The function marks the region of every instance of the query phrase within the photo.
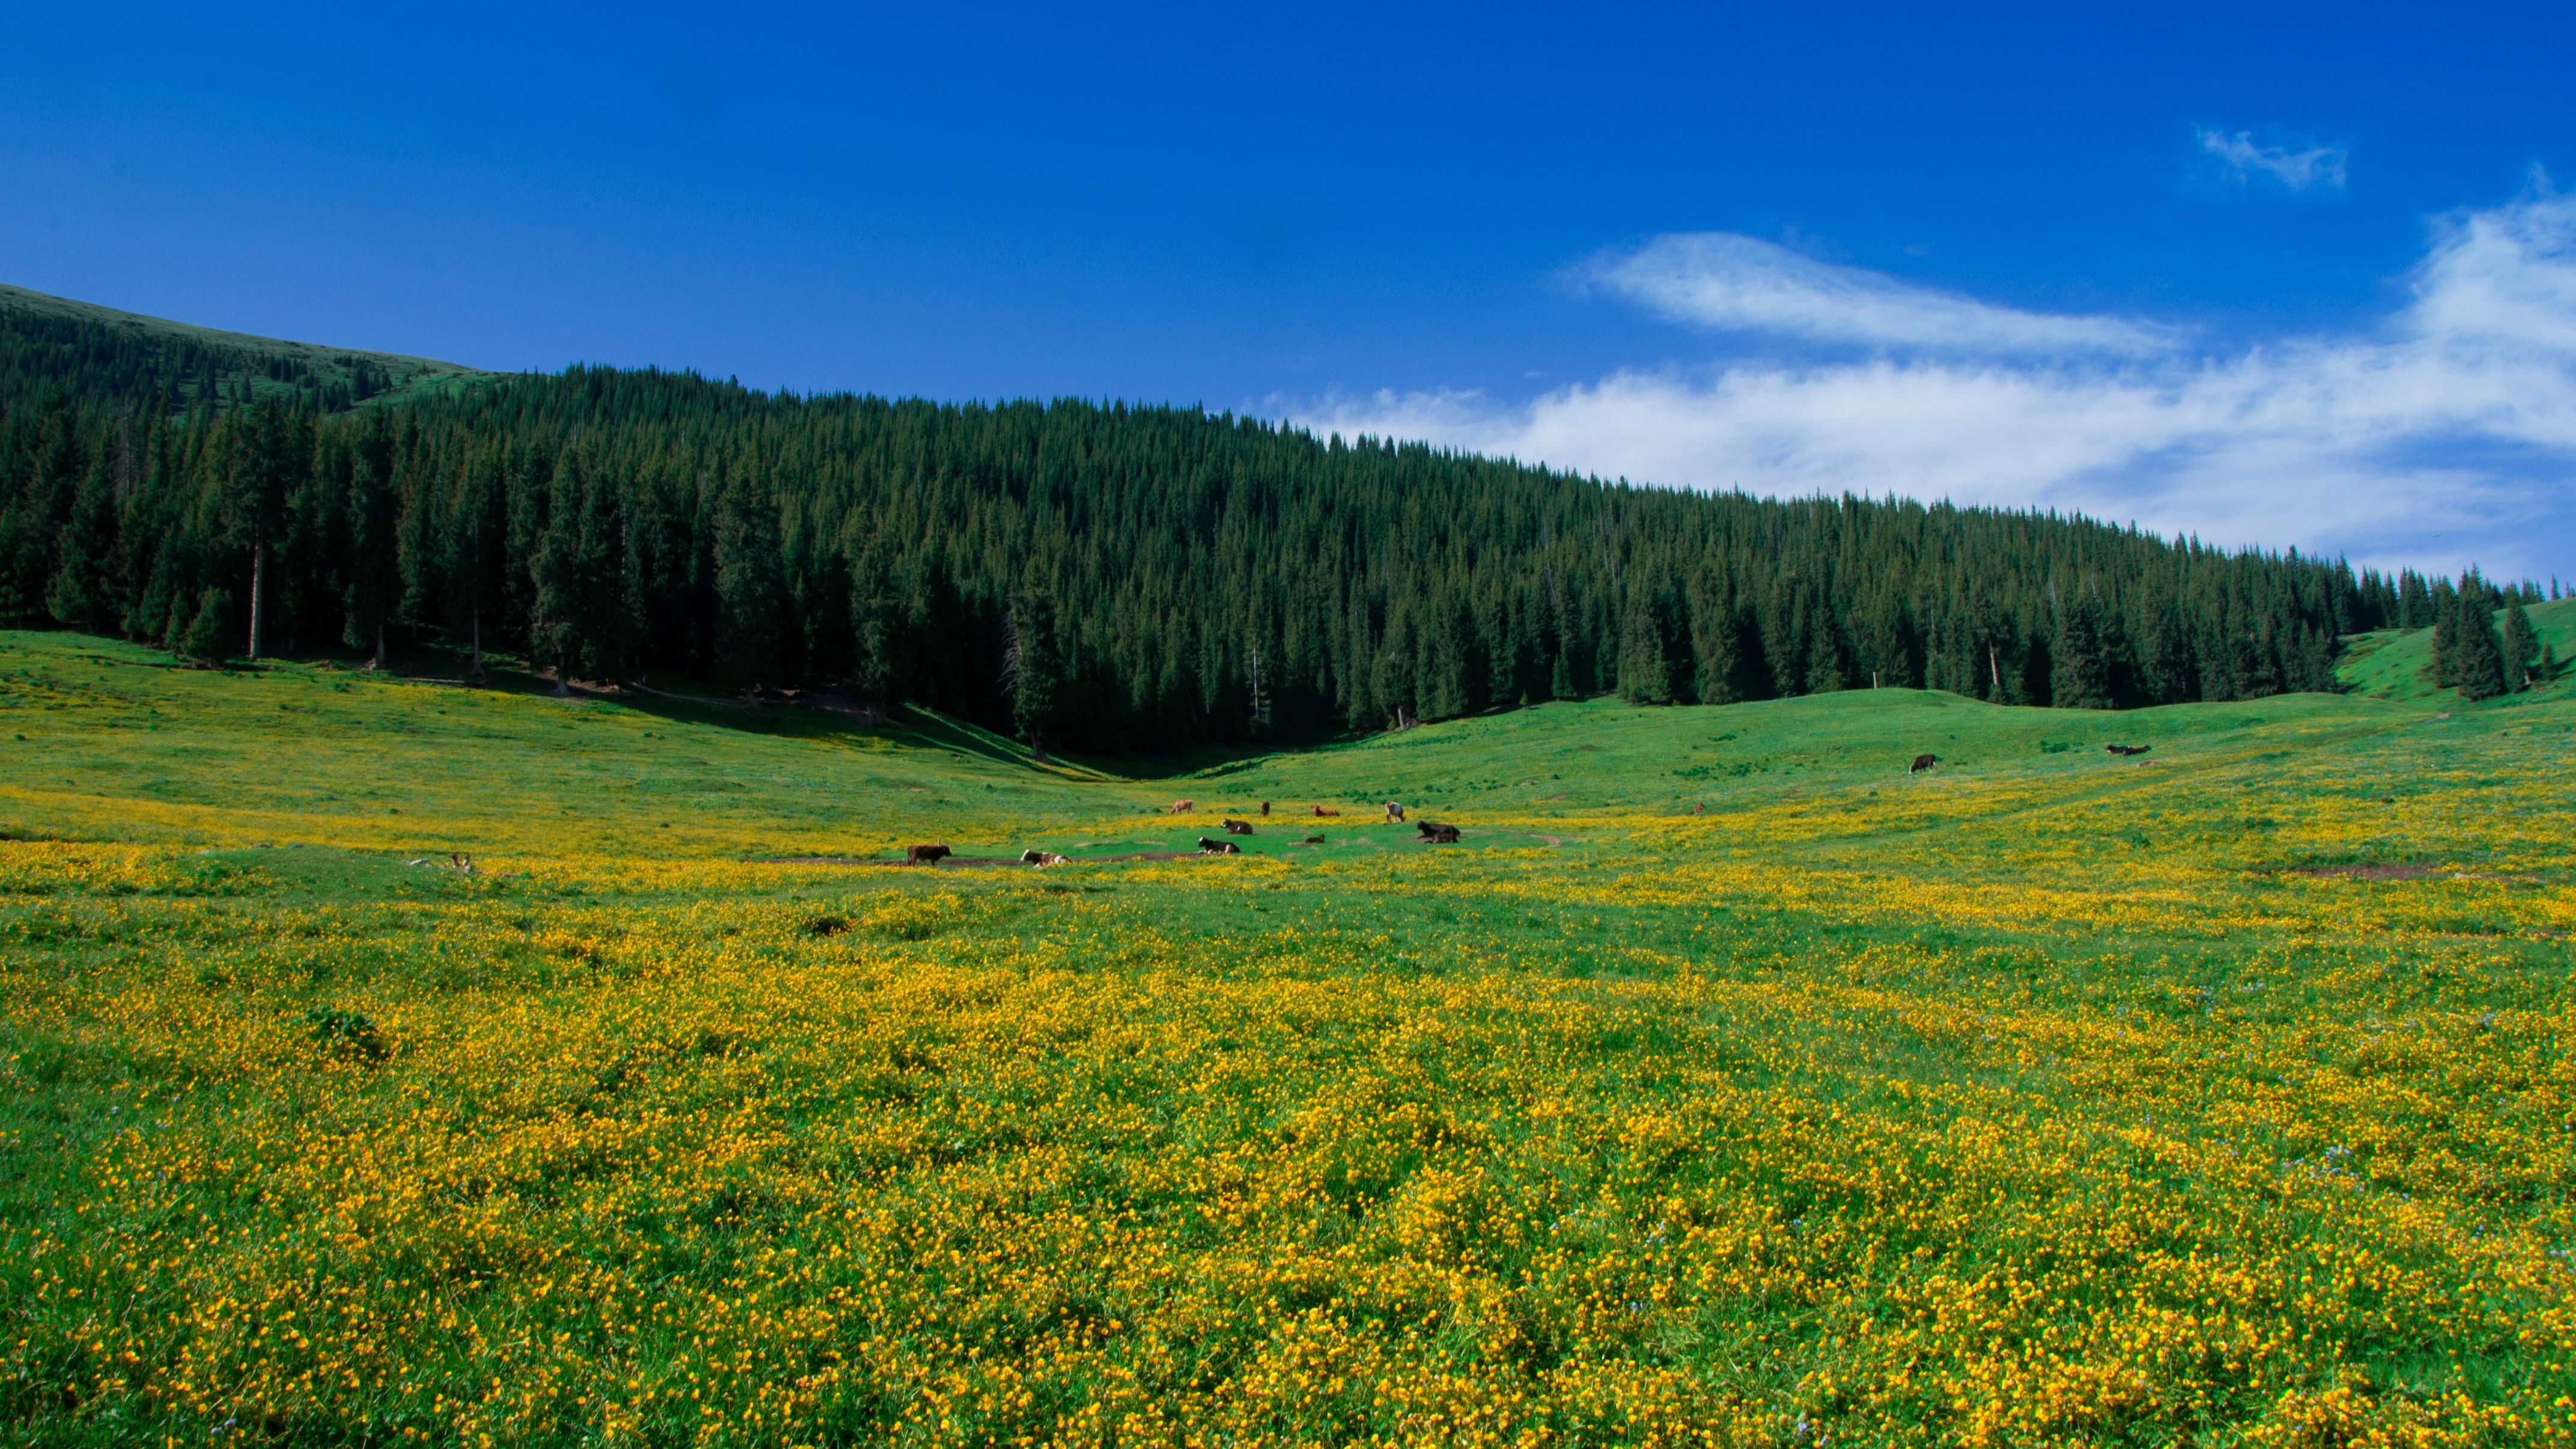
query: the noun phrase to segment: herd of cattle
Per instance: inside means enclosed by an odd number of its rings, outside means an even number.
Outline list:
[[[1421,843],[1435,845],[1461,843],[1461,831],[1456,825],[1424,820],[1415,822]],[[914,844],[906,850],[906,865],[936,865],[954,854],[945,843]],[[1020,863],[1040,868],[1070,863],[1069,857],[1032,848],[1021,853]],[[1195,844],[1202,855],[1239,855],[1242,850],[1230,840],[1217,840],[1202,836]],[[1228,836],[1249,836],[1257,833],[1253,822],[1226,817],[1220,823]],[[1407,809],[1398,802],[1387,802],[1384,807],[1388,821],[1405,821]],[[1338,816],[1341,811],[1321,805],[1311,806],[1316,817]],[[1170,813],[1181,814],[1194,808],[1194,801],[1182,800],[1170,807]],[[1324,835],[1309,835],[1299,843],[1309,845],[1326,843]],[[1264,801],[1257,810],[1261,818],[1269,818],[1272,803]]]
[[[1458,826],[1426,820],[1415,822],[1421,844],[1460,844],[1461,836]],[[917,844],[907,848],[907,865],[932,865],[954,854],[946,844]],[[1067,856],[1034,849],[1024,850],[1019,862],[1040,868],[1070,863]],[[1232,841],[1201,837],[1196,842],[1200,855],[1236,855],[1242,852]],[[1221,825],[1227,836],[1248,836],[1256,833],[1253,821],[1222,817]],[[2105,752],[2121,758],[2149,753],[2151,745],[2106,744]],[[1908,775],[1932,771],[1940,761],[1937,755],[1923,752],[1912,759]],[[1389,800],[1383,807],[1387,822],[1400,823],[1408,819],[1405,805]],[[1197,808],[1194,800],[1181,798],[1167,807],[1170,815],[1186,814]],[[1310,806],[1314,818],[1339,817],[1341,810],[1316,803]],[[1262,820],[1271,817],[1272,802],[1261,801],[1256,812]],[[1303,838],[1302,845],[1322,844],[1327,837],[1315,835]],[[1693,804],[1692,815],[1704,813],[1705,804]]]

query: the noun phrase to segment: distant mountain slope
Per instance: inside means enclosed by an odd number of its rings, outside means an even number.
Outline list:
[[[2458,695],[2456,690],[2437,686],[2424,677],[2431,660],[2432,628],[2388,630],[2355,636],[2347,642],[2347,654],[2337,667],[2337,676],[2351,692],[2371,698],[2409,700]],[[2530,605],[2525,610],[2543,644],[2553,649],[2560,662],[2576,659],[2576,595],[2565,599]],[[2576,692],[2576,675],[2564,676],[2553,686],[2553,693]]]
[[[201,403],[222,411],[259,398],[296,396],[319,412],[338,412],[377,397],[404,397],[486,373],[433,359],[270,338],[182,324],[0,284],[0,403],[29,403],[56,389],[82,404],[118,410],[176,412]]]
[[[1644,487],[1381,439],[1344,439],[1202,410],[1069,400],[978,403],[761,392],[688,374],[583,366],[548,377],[243,337],[12,291],[0,297],[0,617],[146,638],[195,659],[356,648],[372,659],[418,643],[503,652],[587,681],[671,670],[746,684],[837,684],[869,702],[915,702],[990,730],[1098,753],[1316,739],[1614,692],[1635,704],[1721,703],[1879,687],[1944,689],[1997,704],[2122,707],[2334,690],[2343,636],[2437,618],[2464,591],[2499,607],[2496,584],[2354,571],[2338,560],[2214,548],[2071,516],[1853,497],[1779,500]]]

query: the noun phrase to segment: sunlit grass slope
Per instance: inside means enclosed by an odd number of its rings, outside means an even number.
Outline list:
[[[2356,693],[2369,697],[2402,700],[2456,700],[2457,690],[2438,688],[2424,677],[2431,660],[2432,629],[2382,631],[2351,637],[2346,658],[2338,667],[2337,676]],[[2527,607],[2526,612],[2544,644],[2552,648],[2562,663],[2576,658],[2576,596]],[[2576,697],[2576,672],[2570,672],[2547,686],[2544,692],[2552,698]]]
[[[2570,937],[2576,930],[2576,702],[2453,705],[2314,696],[2118,715],[2018,711],[1896,691],[1707,710],[1553,705],[1153,782],[1031,764],[1000,742],[926,718],[872,731],[820,713],[403,685],[292,665],[257,676],[180,671],[94,640],[0,635],[0,826],[0,882],[0,1434],[16,1442],[869,1443],[2553,1444],[2576,1440]],[[782,856],[872,857],[918,837],[979,854],[1076,847],[1085,862],[1046,871],[775,863]],[[1251,859],[1101,860],[1185,846],[1228,813],[1256,818]],[[1390,798],[1466,830],[1462,847],[1428,848],[1365,813]]]

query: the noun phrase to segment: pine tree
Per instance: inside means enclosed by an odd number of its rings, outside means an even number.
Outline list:
[[[390,419],[381,412],[373,415],[357,440],[347,502],[349,549],[343,641],[350,646],[370,650],[369,670],[385,668],[385,629],[402,594],[401,558],[398,545],[399,505],[392,478],[394,438]]]
[[[2435,610],[2429,660],[2424,670],[2424,677],[2437,688],[2455,687],[2459,683],[2462,596],[2445,581],[2431,593],[2431,607]]]
[[[713,555],[718,622],[718,666],[743,682],[781,681],[787,664],[783,622],[786,595],[778,512],[774,498],[749,478],[737,476],[722,487],[716,512]]]
[[[2481,598],[2464,591],[2460,607],[2456,672],[2462,699],[2473,701],[2496,697],[2508,691],[2505,656],[2492,616]]]
[[[892,595],[893,581],[884,548],[872,540],[859,554],[851,572],[850,612],[854,660],[850,688],[865,707],[880,712],[892,704],[901,669],[898,657],[900,620]]]
[[[1061,680],[1053,594],[1041,584],[1024,585],[1012,602],[1008,614],[1009,640],[1001,680],[1010,699],[1013,721],[1020,736],[1029,742],[1035,760],[1046,763],[1045,733],[1055,714]]]
[[[231,600],[229,593],[219,588],[208,588],[201,593],[187,622],[175,631],[172,651],[186,658],[208,663],[222,663],[225,642],[232,637]]]
[[[2508,692],[2526,690],[2533,687],[2545,675],[2536,675],[2540,652],[2540,642],[2536,631],[2530,622],[2519,599],[2507,606],[2504,617],[2501,644],[2501,659],[2505,686]]]
[[[595,470],[584,480],[575,562],[575,654],[584,673],[594,678],[614,678],[629,671],[637,630],[636,597],[639,592],[638,561],[618,488],[602,472]]]
[[[110,571],[118,556],[119,515],[106,452],[102,449],[78,486],[67,522],[63,525],[55,552],[58,563],[46,599],[46,609],[56,620],[81,628],[100,630],[111,628],[122,612]]]
[[[583,493],[581,470],[577,454],[568,449],[556,459],[544,504],[544,521],[536,536],[529,569],[533,590],[529,627],[531,664],[551,664],[556,672],[555,695],[567,695],[574,668],[581,609],[581,520]]]
[[[2054,705],[2059,708],[2108,709],[2113,703],[2108,660],[2102,628],[2100,603],[2087,590],[2059,612],[2057,632],[2051,646],[2051,677]]]
[[[1669,588],[1653,575],[1640,571],[1633,583],[1622,624],[1619,659],[1619,695],[1631,704],[1668,704],[1675,701],[1675,660],[1670,636],[1673,632],[1671,615],[1676,611]]]

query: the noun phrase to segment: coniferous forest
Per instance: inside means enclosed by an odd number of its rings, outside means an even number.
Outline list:
[[[375,659],[421,642],[516,657],[575,680],[633,679],[663,669],[745,685],[836,685],[867,701],[918,701],[1046,744],[1099,752],[1160,751],[1200,742],[1293,741],[1612,691],[1639,703],[1723,702],[1877,686],[1940,688],[1999,702],[2106,708],[2330,689],[2339,635],[2380,627],[2462,626],[2537,589],[2354,571],[2339,561],[2208,548],[2078,518],[1855,498],[1775,501],[1663,491],[1409,445],[1319,438],[1256,419],[1072,400],[976,405],[764,393],[687,374],[577,366],[555,376],[441,373],[423,382],[346,352],[330,363],[10,306],[0,297],[0,622],[59,624],[152,641],[199,660],[342,651]],[[2485,652],[2444,637],[2446,668],[2483,684]]]

